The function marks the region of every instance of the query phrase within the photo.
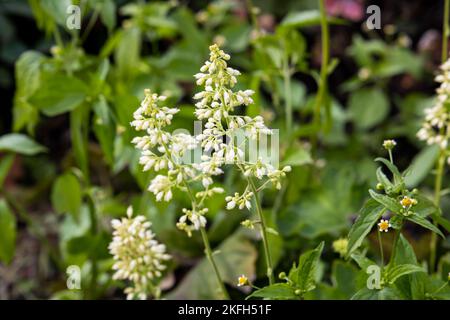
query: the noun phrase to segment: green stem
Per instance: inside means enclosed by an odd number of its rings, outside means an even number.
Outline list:
[[[267,233],[265,219],[262,210],[257,190],[253,181],[251,178],[248,178],[248,182],[251,188],[255,198],[256,206],[256,210],[260,220],[261,226],[261,233],[265,255],[266,264],[267,268],[267,276],[269,280],[269,284],[274,284],[273,269],[272,260],[269,248]]]
[[[443,63],[447,60],[448,54],[448,38],[450,34],[449,19],[449,6],[450,0],[445,0],[444,7],[443,29],[442,50],[442,63]]]
[[[389,158],[391,163],[394,164],[392,150],[390,149],[388,150]]]
[[[222,293],[224,299],[229,300],[229,295],[226,289],[218,268],[216,263],[214,259],[210,244],[206,231],[204,227],[201,227],[200,230],[205,250],[205,254],[213,269],[220,289]],[[185,182],[184,184],[187,190],[187,192],[191,200],[192,205],[194,210],[196,210],[197,206],[194,196],[191,190],[189,185]]]
[[[97,258],[94,251],[93,252],[91,258],[92,267],[91,276],[89,295],[89,297],[96,298],[97,287],[98,271],[98,263]],[[92,236],[96,236],[98,232],[98,225],[97,221],[96,208],[94,200],[91,194],[88,194],[87,201],[89,209],[90,218],[91,226],[91,232]]]
[[[384,253],[383,246],[382,242],[381,233],[382,232],[378,231],[378,237],[380,252],[381,260],[381,264],[383,270],[384,264]]]
[[[391,255],[389,264],[392,264],[393,262],[393,258],[394,260],[396,255],[396,251],[398,240],[399,238],[401,233],[401,229],[403,224],[401,224],[398,230],[397,229],[394,238]]]
[[[435,187],[434,194],[434,203],[436,207],[440,206],[441,193],[443,173],[444,173],[445,157],[445,152],[441,151],[438,159],[436,171]],[[430,271],[433,271],[435,269],[436,259],[437,243],[438,239],[437,234],[433,232],[431,235],[430,248],[430,259],[429,261]],[[433,225],[437,226],[437,222],[435,220]]]
[[[289,64],[286,56],[286,60],[284,64],[283,76],[284,80],[285,97],[286,109],[286,125],[289,138],[292,132],[292,120],[293,116],[292,107],[291,94],[292,96],[291,89],[291,77],[289,69]]]
[[[324,0],[319,0],[320,13],[321,17],[321,34],[322,54],[320,75],[320,79],[318,91],[316,98],[314,110],[314,124],[318,130],[320,124],[320,110],[323,103],[327,87],[327,81],[329,54],[329,31],[326,13],[324,4]]]
[[[204,227],[201,227],[200,230],[205,249],[205,253],[207,257],[207,258],[214,270],[215,275],[224,299],[230,300],[229,296],[222,279],[218,268],[213,257],[212,251],[206,231]]]

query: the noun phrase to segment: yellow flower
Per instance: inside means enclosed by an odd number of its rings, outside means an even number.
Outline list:
[[[412,206],[417,204],[417,200],[409,197],[408,196],[404,196],[400,203],[403,207],[404,208],[408,208]]]
[[[378,222],[379,231],[381,232],[385,231],[383,232],[388,232],[388,229],[391,227],[391,223],[390,225],[389,220],[385,220],[381,219],[380,222],[379,224]]]
[[[345,238],[341,238],[337,240],[335,240],[332,244],[333,250],[337,253],[339,253],[341,257],[345,256],[347,252],[348,241],[349,240]]]
[[[241,275],[240,277],[239,275],[238,282],[237,286],[244,286],[249,284],[248,278],[244,275]]]

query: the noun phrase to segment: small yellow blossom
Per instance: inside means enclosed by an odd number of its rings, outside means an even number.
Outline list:
[[[379,231],[381,232],[385,231],[383,232],[388,232],[388,230],[391,226],[392,227],[389,221],[390,220],[386,220],[382,219],[381,219],[379,224],[378,222]]]
[[[348,239],[344,238],[339,238],[341,239],[335,240],[332,244],[333,250],[337,253],[339,253],[341,257],[345,256],[347,252],[348,243]]]
[[[237,286],[245,286],[249,284],[248,278],[244,275],[241,275],[240,277],[239,275],[238,282]]]
[[[407,197],[409,196],[404,196],[400,203],[405,209],[417,204],[417,200],[413,198]]]

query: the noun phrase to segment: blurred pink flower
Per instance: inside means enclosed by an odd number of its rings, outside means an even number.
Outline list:
[[[349,20],[354,21],[359,21],[363,19],[364,15],[363,1],[359,0],[326,0],[325,3],[326,9],[329,14],[333,16],[340,16]]]

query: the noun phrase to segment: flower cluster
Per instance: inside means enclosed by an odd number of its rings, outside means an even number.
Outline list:
[[[441,73],[434,80],[440,84],[439,88],[435,91],[437,92],[437,97],[435,105],[429,108],[425,109],[425,120],[422,125],[422,128],[418,131],[417,135],[420,140],[426,141],[428,145],[436,144],[443,150],[447,149],[448,143],[450,136],[450,113],[448,108],[450,100],[450,59],[441,66]]]
[[[198,165],[199,169],[212,175],[217,175],[223,172],[220,168],[225,164],[236,164],[248,180],[254,177],[260,180],[266,177],[276,188],[281,188],[281,180],[290,169],[290,167],[286,167],[280,170],[274,168],[271,164],[260,157],[255,161],[246,161],[241,145],[251,140],[256,141],[262,135],[272,135],[272,130],[267,128],[261,116],[251,117],[234,113],[236,106],[247,106],[253,103],[251,96],[255,93],[251,90],[233,90],[240,72],[226,65],[230,57],[215,44],[210,47],[210,57],[201,68],[199,73],[195,75],[198,86],[203,86],[204,90],[198,93],[193,97],[197,101],[195,115],[200,120],[207,119],[204,131],[196,138],[205,152],[210,152],[211,156],[204,156],[202,163]],[[226,197],[227,209],[231,210],[237,206],[241,209],[245,208],[250,209],[253,193],[248,191],[248,186],[242,196],[237,193],[233,196]],[[238,135],[244,136],[243,142],[237,145],[233,142]]]
[[[196,137],[183,133],[172,134],[164,129],[171,124],[173,117],[180,109],[160,106],[167,99],[163,96],[159,96],[147,89],[145,93],[145,97],[140,106],[134,114],[134,120],[130,124],[138,131],[145,130],[147,135],[135,137],[132,141],[141,152],[140,162],[144,171],[151,170],[160,173],[153,178],[148,188],[155,196],[157,201],[170,201],[173,196],[173,190],[177,188],[183,191],[189,191],[189,183],[200,181],[205,188],[194,195],[200,204],[207,198],[217,193],[222,193],[223,189],[216,187],[212,187],[213,181],[211,176],[223,173],[219,166],[223,165],[217,162],[215,158],[199,164],[193,163],[185,163],[182,158],[196,148],[198,144]],[[184,214],[180,217],[177,227],[191,235],[193,230],[197,230],[206,225],[206,220],[203,215],[207,212],[207,208],[202,208],[193,200],[193,210],[183,209]]]
[[[116,219],[112,220],[111,224],[114,229],[112,241],[109,246],[110,252],[116,261],[112,268],[116,271],[112,279],[121,280],[128,280],[133,282],[134,286],[126,288],[127,299],[139,298],[140,299],[146,299],[149,292],[155,294],[155,288],[152,282],[155,278],[161,277],[163,271],[166,267],[163,262],[172,258],[167,254],[165,245],[159,243],[154,239],[154,235],[150,229],[151,223],[143,216],[140,215],[133,218],[133,212],[130,206],[127,211],[127,216],[120,220]]]

